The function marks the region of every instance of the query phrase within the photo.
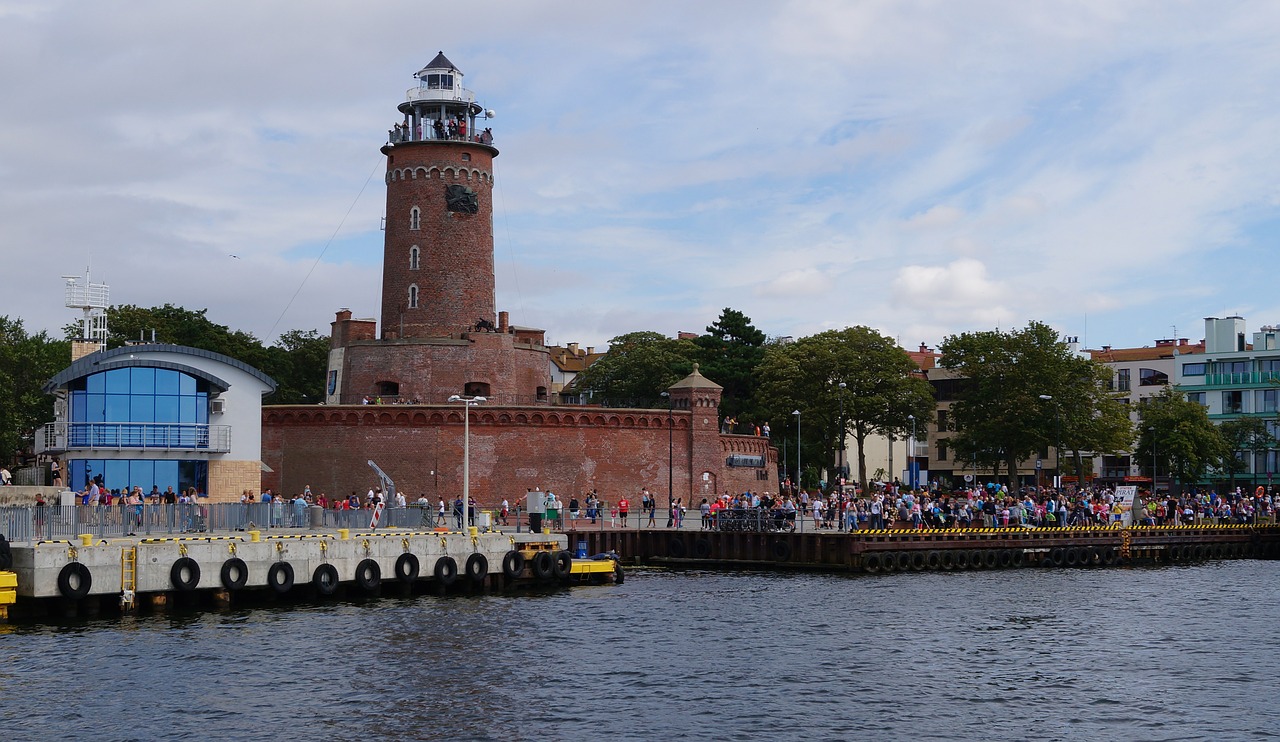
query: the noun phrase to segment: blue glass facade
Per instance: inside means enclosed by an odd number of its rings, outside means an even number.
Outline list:
[[[209,386],[206,381],[176,370],[155,368],[130,367],[109,370],[85,376],[69,384],[69,443],[75,447],[199,449],[208,447]],[[146,459],[123,460],[101,459],[72,459],[68,464],[71,485],[78,487],[101,474],[109,489],[140,486],[147,492],[156,484],[163,490],[171,485],[176,491],[189,487],[207,492],[207,462],[198,460]]]
[[[194,486],[199,493],[208,493],[208,462],[201,460],[134,460],[71,459],[68,464],[70,476],[69,484],[78,489],[83,487],[88,481],[101,475],[103,485],[112,490],[140,487],[148,494],[154,485],[163,492],[169,486],[177,493]]]

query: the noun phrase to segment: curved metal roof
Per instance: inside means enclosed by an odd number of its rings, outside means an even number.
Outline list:
[[[264,395],[274,392],[278,386],[275,381],[257,369],[228,356],[203,349],[167,344],[147,344],[129,346],[93,353],[78,360],[48,381],[43,388],[44,393],[51,393],[77,379],[96,373],[119,368],[134,367],[160,368],[180,371],[205,380],[220,391],[226,391],[231,385],[221,378],[195,367],[172,361],[126,357],[130,354],[145,353],[168,353],[206,358],[241,370],[262,381],[268,388]]]

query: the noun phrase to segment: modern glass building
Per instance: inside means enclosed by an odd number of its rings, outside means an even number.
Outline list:
[[[77,361],[49,382],[44,389],[60,398],[55,405],[56,420],[45,426],[37,446],[43,454],[63,456],[68,486],[79,490],[91,479],[113,490],[138,486],[149,492],[152,487],[186,489],[238,498],[239,488],[257,490],[260,479],[261,397],[275,390],[275,382],[257,370],[221,354],[182,346],[140,345],[93,353]]]

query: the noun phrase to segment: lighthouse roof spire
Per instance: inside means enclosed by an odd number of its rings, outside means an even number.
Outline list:
[[[437,69],[444,69],[454,71],[462,74],[448,58],[440,51],[434,59],[424,67],[422,71]]]

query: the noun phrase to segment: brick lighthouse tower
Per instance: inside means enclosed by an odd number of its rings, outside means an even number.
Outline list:
[[[353,318],[351,310],[340,310],[333,325],[325,404],[355,404],[367,401],[438,404],[454,394],[480,395],[502,404],[549,404],[550,364],[542,330],[511,326],[505,312],[496,313],[492,221],[493,162],[498,153],[486,123],[492,116],[462,84],[463,74],[441,53],[414,75],[418,83],[397,106],[400,116],[381,151],[387,157],[387,192],[380,330],[375,320]]]
[[[486,323],[494,323],[494,276],[492,226],[493,159],[497,156],[489,130],[477,131],[477,119],[484,121],[489,115],[475,100],[474,94],[462,86],[463,74],[441,53],[415,75],[419,83],[398,106],[404,121],[390,132],[390,142],[381,149],[387,158],[387,198],[381,318],[382,338],[449,337]]]

